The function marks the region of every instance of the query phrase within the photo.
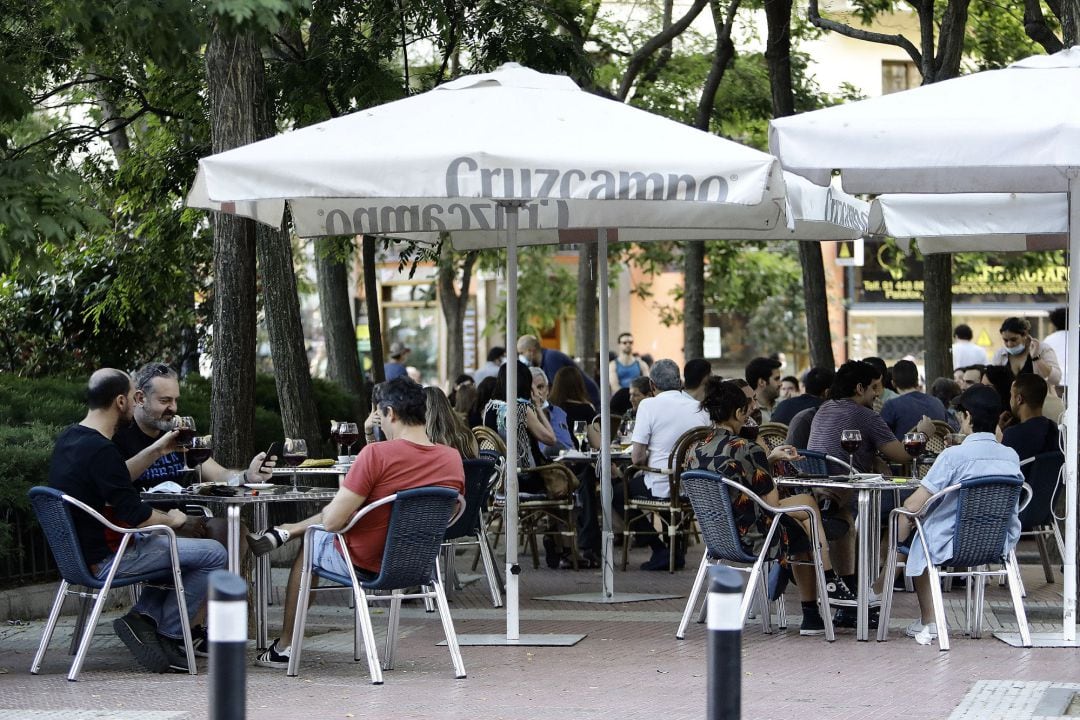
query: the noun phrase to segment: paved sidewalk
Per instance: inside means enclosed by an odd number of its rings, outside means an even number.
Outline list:
[[[248,669],[247,716],[257,720],[367,717],[398,718],[570,719],[667,720],[702,718],[706,709],[705,626],[691,624],[684,642],[673,637],[693,575],[690,569],[674,573],[616,572],[616,589],[621,592],[655,592],[682,595],[680,599],[609,605],[534,600],[536,596],[599,590],[599,572],[533,570],[527,564],[522,577],[522,633],[583,633],[588,636],[574,647],[463,647],[468,679],[455,680],[437,616],[411,606],[404,610],[396,669],[385,672],[385,686],[369,684],[365,662],[353,663],[351,613],[338,593],[320,596],[312,611],[300,678],[253,666]],[[978,641],[953,633],[950,653],[906,639],[901,630],[915,615],[913,594],[898,594],[890,642],[857,643],[852,630],[839,630],[836,643],[798,635],[799,605],[793,588],[788,594],[789,628],[767,637],[753,620],[743,630],[743,718],[794,720],[850,718],[1030,718],[1049,687],[1080,687],[1076,649],[1014,649],[985,633]],[[102,620],[78,684],[65,681],[71,617],[62,619],[40,677],[27,674],[44,623],[0,626],[0,720],[84,720],[88,718],[187,720],[207,717],[208,679],[204,660],[198,676],[145,674],[110,630],[113,614]],[[458,633],[503,633],[504,611],[491,608],[484,582],[473,581],[451,598]],[[1060,584],[1046,585],[1039,567],[1029,564],[1024,571],[1033,630],[1052,630],[1060,625]],[[988,591],[988,625],[1009,628],[1013,620],[1005,590],[994,587]],[[962,613],[963,591],[945,595],[957,628]],[[273,629],[280,621],[280,606],[270,612]],[[284,583],[284,570],[276,570],[275,584]]]

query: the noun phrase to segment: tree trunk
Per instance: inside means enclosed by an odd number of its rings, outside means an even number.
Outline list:
[[[327,376],[353,397],[357,403],[363,403],[365,388],[358,355],[352,298],[349,288],[348,264],[339,256],[337,243],[333,239],[319,238],[315,245],[317,280],[320,309],[327,352]]]
[[[826,283],[820,244],[811,242],[799,242],[798,251],[803,273],[803,288],[811,366],[834,369],[835,365],[828,314]],[[795,112],[791,65],[791,24],[792,0],[767,0],[764,5],[768,30],[767,49],[765,55],[769,72],[773,112],[773,116],[778,118],[791,115]]]
[[[1078,45],[1080,45],[1080,0],[1061,0],[1061,22],[1063,43],[1066,48]]]
[[[468,305],[472,270],[478,255],[474,252],[467,253],[462,263],[460,294],[455,287],[458,271],[457,262],[450,244],[444,239],[439,257],[438,278],[439,297],[447,332],[447,377],[451,382],[464,373],[464,321]]]
[[[365,234],[362,238],[362,253],[365,299],[371,348],[372,374],[375,383],[383,382],[385,378],[380,310],[379,305],[376,264],[376,247],[377,237]]]
[[[581,358],[583,371],[589,378],[597,374],[599,340],[598,307],[598,262],[602,260],[598,257],[598,245],[589,243],[579,245],[578,278],[578,292],[576,302],[575,346],[577,355]],[[601,365],[606,368],[606,359]],[[608,291],[604,287],[601,292]],[[601,379],[606,375],[602,372]],[[606,263],[607,257],[602,259]]]
[[[213,371],[211,405],[215,460],[227,467],[245,467],[254,453],[253,435],[254,413],[256,299],[255,282],[255,225],[253,221],[222,213],[214,215],[214,286]],[[262,57],[253,33],[232,33],[219,22],[213,26],[205,57],[211,113],[212,150],[216,153],[258,140],[254,109],[262,74]]]
[[[928,384],[938,377],[950,377],[952,372],[951,346],[952,326],[952,257],[948,254],[924,255],[924,310],[923,323],[926,350],[924,359],[925,375]]]
[[[320,431],[300,312],[291,246],[288,235],[282,231],[259,225],[256,235],[257,253],[261,270],[266,322],[274,365],[274,375],[285,437],[305,438],[312,456],[328,448]]]
[[[684,244],[684,361],[704,358],[704,265],[705,245],[704,241],[689,241]]]

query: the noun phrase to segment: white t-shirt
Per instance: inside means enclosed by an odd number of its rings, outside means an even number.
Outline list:
[[[642,399],[636,414],[632,442],[646,445],[648,449],[648,466],[655,468],[666,468],[677,440],[690,429],[710,424],[708,413],[700,409],[700,403],[681,390],[663,391],[654,397]],[[669,477],[654,473],[645,473],[643,480],[655,498],[668,498],[670,494]]]
[[[1041,343],[1053,349],[1062,374],[1062,379],[1060,384],[1067,385],[1067,378],[1065,377],[1066,365],[1066,355],[1068,344],[1068,331],[1060,330],[1052,333],[1043,339]]]
[[[957,341],[952,345],[953,368],[955,369],[977,365],[985,365],[989,362],[987,352],[983,348],[970,341]]]

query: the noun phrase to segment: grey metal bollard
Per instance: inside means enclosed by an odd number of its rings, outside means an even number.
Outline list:
[[[708,679],[707,720],[738,720],[741,716],[741,632],[743,621],[740,610],[743,588],[741,572],[722,565],[715,565],[709,568],[707,605],[708,653]]]
[[[246,652],[248,635],[247,614],[247,583],[239,575],[223,570],[216,570],[210,574],[207,619],[207,628],[209,643],[210,705],[209,720],[244,720],[246,713]]]

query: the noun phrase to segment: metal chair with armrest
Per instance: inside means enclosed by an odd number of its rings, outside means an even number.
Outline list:
[[[1019,478],[1007,476],[989,476],[965,480],[945,488],[928,499],[918,511],[909,511],[902,507],[895,508],[890,514],[888,556],[884,578],[893,578],[899,564],[898,557],[899,518],[904,515],[913,521],[915,534],[927,559],[927,567],[940,651],[950,650],[940,578],[967,576],[967,615],[970,635],[977,638],[981,633],[984,592],[984,578],[994,576],[1007,578],[1022,645],[1031,647],[1030,633],[1022,600],[1018,566],[1014,551],[1003,552],[1008,529],[1013,517],[1025,507],[1031,496],[1031,488]],[[957,501],[955,509],[956,521],[952,539],[952,557],[936,564],[930,561],[931,556],[923,531],[923,521],[931,512],[940,512],[941,501],[955,492]],[[892,582],[885,582],[884,586],[877,640],[887,640],[893,592]],[[1001,570],[990,570],[989,565],[1002,565]]]
[[[458,545],[476,545],[484,566],[484,571],[488,582],[493,605],[497,608],[502,606],[502,580],[497,571],[484,526],[484,513],[493,484],[497,481],[499,469],[495,460],[487,457],[463,460],[465,475],[465,511],[446,531],[443,546],[443,553],[446,577],[453,578],[455,550]]]
[[[139,528],[123,528],[111,522],[91,507],[71,496],[49,487],[32,487],[29,492],[30,501],[51,550],[62,579],[30,670],[31,674],[37,674],[52,637],[65,597],[69,594],[92,598],[94,603],[88,619],[81,627],[81,639],[67,677],[70,682],[77,680],[100,616],[111,589],[146,583],[172,584],[176,592],[189,673],[194,676],[197,672],[174,529],[164,525],[152,525]],[[72,514],[72,507],[78,508],[112,531],[121,535],[120,544],[107,577],[103,581],[90,572],[79,544]],[[172,567],[151,573],[120,577],[116,576],[120,561],[127,550],[132,536],[138,533],[164,533],[169,540]],[[69,591],[71,585],[87,587],[89,593]]]
[[[682,484],[691,503],[705,542],[706,547],[676,634],[676,638],[683,639],[690,617],[706,579],[708,566],[723,562],[749,574],[741,603],[741,617],[745,620],[755,595],[759,594],[764,610],[761,615],[763,633],[771,633],[770,603],[767,599],[766,574],[762,566],[775,558],[776,547],[773,542],[780,523],[780,516],[801,513],[812,514],[813,510],[807,506],[775,507],[768,504],[759,496],[736,481],[717,473],[700,470],[688,470],[682,473]],[[731,497],[731,491],[742,493],[773,517],[763,543],[762,549],[758,555],[748,553],[742,543],[736,526]],[[818,538],[816,526],[812,522],[810,543],[817,577],[818,598],[825,623],[825,638],[830,642],[835,639],[820,550],[822,538]]]
[[[464,678],[466,673],[446,599],[437,558],[448,527],[465,511],[464,499],[452,488],[433,486],[401,491],[359,509],[344,528],[335,533],[344,546],[344,536],[358,521],[376,508],[392,504],[381,569],[376,577],[358,570],[348,562],[349,575],[339,575],[313,566],[312,538],[314,531],[325,529],[320,525],[312,525],[305,531],[300,587],[293,632],[292,649],[287,672],[288,676],[297,677],[304,641],[304,632],[311,591],[322,589],[338,589],[342,586],[351,587],[354,601],[354,660],[359,660],[359,645],[364,645],[372,684],[383,684],[382,670],[393,668],[401,601],[405,599],[421,599],[434,602],[439,613],[457,678]],[[390,602],[384,660],[380,664],[369,607],[372,602]],[[313,578],[322,578],[337,584],[326,588],[314,587]],[[407,594],[403,589],[420,586],[420,592]],[[382,595],[368,594],[382,591],[389,593]]]
[[[1053,565],[1047,542],[1048,537],[1054,537],[1060,558],[1065,558],[1064,542],[1054,515],[1054,503],[1061,481],[1065,455],[1059,451],[1051,451],[1023,460],[1020,464],[1026,480],[1032,491],[1032,499],[1020,514],[1021,528],[1021,537],[1032,537],[1036,540],[1047,583],[1054,583]]]

